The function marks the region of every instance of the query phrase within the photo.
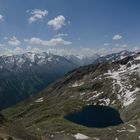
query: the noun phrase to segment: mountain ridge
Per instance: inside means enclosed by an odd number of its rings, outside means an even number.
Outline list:
[[[56,80],[60,78],[67,72],[77,67],[77,65],[63,57],[45,53],[41,54],[37,54],[27,53],[26,54],[10,56],[1,56],[0,59],[0,109],[7,107],[16,103],[26,98],[34,95],[51,83]]]
[[[121,140],[126,139],[130,140],[139,138],[140,127],[139,122],[140,116],[139,112],[140,88],[139,80],[140,58],[140,53],[136,53],[120,60],[112,62],[103,62],[86,66],[81,67],[74,70],[70,72],[63,78],[54,83],[47,88],[40,92],[37,96],[27,100],[17,105],[10,109],[5,110],[3,113],[7,116],[17,121],[23,121],[27,129],[32,129],[33,132],[38,132],[37,127],[44,135],[47,134],[53,133],[54,136],[63,131],[62,136],[68,133],[71,135],[78,133],[82,133],[88,136],[92,139],[94,137],[100,139],[109,140],[116,139],[116,138]],[[64,116],[70,113],[76,112],[82,109],[84,105],[100,105],[113,107],[119,111],[122,119],[124,123],[118,126],[112,127],[108,127],[104,129],[89,128],[79,125],[70,122],[64,119]]]
[[[14,104],[22,100],[31,96],[33,96],[48,85],[55,81],[56,80],[64,76],[67,72],[76,68],[80,66],[84,66],[85,65],[90,64],[95,60],[99,58],[99,55],[97,54],[88,57],[82,56],[73,55],[65,56],[54,55],[54,54],[48,52],[36,53],[30,52],[26,52],[26,53],[7,56],[6,55],[0,56],[0,88],[0,98],[1,96],[0,103],[0,109],[2,109]]]

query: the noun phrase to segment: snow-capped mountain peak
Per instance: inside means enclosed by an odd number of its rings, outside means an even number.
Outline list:
[[[50,63],[54,64],[59,62],[60,58],[62,62],[63,61],[66,61],[64,57],[59,56],[51,54],[51,53],[44,52],[40,53],[28,52],[27,53],[15,55],[7,56],[3,55],[5,56],[0,56],[0,68],[4,68],[9,70],[15,68],[19,68],[35,65],[45,65]]]

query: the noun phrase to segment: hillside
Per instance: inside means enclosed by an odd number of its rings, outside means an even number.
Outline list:
[[[29,52],[21,54],[16,55],[6,56],[7,55],[0,56],[0,110],[15,104],[29,97],[31,97],[35,95],[49,85],[55,81],[63,77],[67,72],[80,66],[90,64],[94,62],[96,63],[105,60],[107,61],[111,56],[111,60],[118,60],[118,59],[123,57],[123,58],[131,54],[132,53],[127,51],[123,51],[119,53],[115,53],[110,56],[110,55],[105,56],[103,60],[103,57],[99,58],[99,55],[96,54],[91,57],[90,55],[89,57],[72,55],[66,56],[60,56],[52,54],[48,52],[38,53]]]
[[[32,134],[26,130],[24,129],[23,125],[15,123],[14,123],[11,121],[10,121],[4,117],[4,116],[0,114],[0,140],[30,140],[28,139],[33,140],[41,140],[41,138]]]
[[[46,135],[53,134],[54,137],[58,135],[59,133],[63,136],[67,136],[68,133],[71,137],[78,133],[82,133],[86,135],[91,139],[93,137],[100,140],[108,140],[117,139],[121,140],[125,139],[130,140],[139,138],[140,130],[140,115],[139,111],[140,105],[139,103],[140,99],[140,60],[140,52],[132,55],[118,61],[112,62],[99,63],[95,65],[90,65],[82,67],[68,73],[65,77],[51,85],[40,93],[39,95],[33,98],[27,100],[7,110],[2,112],[11,119],[20,122],[24,122],[24,126],[28,129],[35,133]],[[112,126],[104,128],[90,128],[70,122],[63,117],[66,115],[81,110],[84,105],[99,105],[111,107],[119,111],[122,119],[124,123],[117,126]]]
[[[70,61],[63,57],[55,55],[48,53],[33,53],[29,52],[23,54],[8,56],[1,56],[0,59],[0,109],[2,109],[10,106],[24,99],[32,96],[36,94],[46,87],[47,86],[56,80],[60,78],[70,70],[71,70],[77,67],[79,65],[74,64],[74,62]]]

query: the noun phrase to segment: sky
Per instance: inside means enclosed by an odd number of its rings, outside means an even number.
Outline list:
[[[139,49],[140,45],[140,0],[0,0],[0,54],[15,54],[30,51],[36,52],[49,51],[56,54],[63,55],[73,54],[90,56],[97,53],[102,55],[127,49],[132,51]]]

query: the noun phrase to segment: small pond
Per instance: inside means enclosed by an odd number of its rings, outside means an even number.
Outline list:
[[[83,107],[83,109],[79,112],[74,112],[76,113],[66,115],[64,118],[68,120],[77,124],[83,125],[88,127],[103,128],[105,127],[118,125],[124,122],[121,120],[119,112],[113,108],[105,106],[95,105],[91,105]]]

